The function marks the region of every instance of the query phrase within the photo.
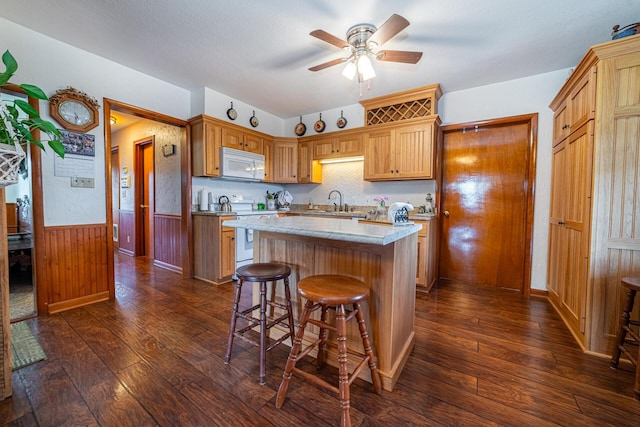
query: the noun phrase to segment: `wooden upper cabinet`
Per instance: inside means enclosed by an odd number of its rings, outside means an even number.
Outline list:
[[[298,143],[296,138],[274,138],[273,147],[273,182],[280,183],[298,183]]]
[[[314,160],[312,153],[313,142],[310,141],[306,142],[302,142],[298,143],[298,183],[321,183],[322,181],[321,167],[317,160]]]
[[[256,135],[246,133],[244,137],[244,150],[247,151],[259,154],[264,154],[264,139]]]
[[[553,145],[554,147],[565,139],[569,134],[569,127],[568,112],[566,106],[566,99],[558,107],[554,114],[553,141]]]
[[[274,141],[271,139],[265,139],[263,142],[263,148],[265,159],[265,174],[263,182],[273,182],[273,174],[274,152]]]
[[[364,136],[365,155],[364,168],[364,180],[383,180],[393,176],[394,156],[393,140],[396,135],[392,129],[373,131]]]
[[[191,125],[192,155],[192,176],[207,176],[216,177],[220,176],[220,158],[221,136],[222,131],[221,126],[203,116],[198,116],[190,121]]]
[[[223,147],[226,147],[246,151],[248,151],[259,154],[263,154],[263,138],[257,135],[234,128],[225,126],[223,126],[222,129],[221,143]]]
[[[581,77],[573,77],[575,81],[567,95],[559,100],[554,100],[552,107],[554,114],[553,147],[555,146],[567,137],[573,132],[578,130],[584,123],[594,118],[595,110],[595,98],[596,90],[595,86],[596,74],[596,65],[587,69]]]
[[[318,160],[336,158],[362,156],[363,152],[362,132],[352,133],[354,132],[340,134],[335,135],[308,141],[313,143],[313,158]]]
[[[409,125],[395,125],[384,129],[367,132],[364,137],[365,154],[364,173],[364,179],[372,181],[387,180],[435,179],[435,164],[436,132],[440,131],[436,120],[432,120],[423,121]]]

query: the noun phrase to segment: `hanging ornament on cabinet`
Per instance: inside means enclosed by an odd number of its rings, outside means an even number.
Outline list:
[[[300,121],[295,127],[295,134],[298,136],[303,136],[306,132],[306,126],[302,121],[302,116],[300,116]]]
[[[259,121],[258,119],[255,115],[255,110],[253,111],[253,115],[250,119],[250,122],[251,126],[255,128],[256,127],[259,125]]]
[[[326,126],[325,122],[322,119],[322,113],[320,113],[319,116],[320,117],[318,121],[315,122],[314,128],[316,132],[320,133],[324,131]]]
[[[336,125],[337,127],[341,129],[345,127],[347,123],[347,119],[343,117],[343,112],[341,109],[341,115],[339,119],[337,120]]]
[[[232,120],[236,120],[237,116],[237,112],[236,111],[233,107],[233,102],[231,102],[231,106],[227,111],[226,113],[229,119]]]

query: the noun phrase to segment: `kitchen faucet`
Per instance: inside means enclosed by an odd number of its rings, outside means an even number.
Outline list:
[[[340,212],[343,211],[343,196],[341,192],[337,190],[331,190],[329,194],[329,195],[328,199],[331,200],[332,195],[334,192],[338,193],[339,197],[339,200],[338,209]],[[336,209],[335,202],[334,204],[334,210]]]

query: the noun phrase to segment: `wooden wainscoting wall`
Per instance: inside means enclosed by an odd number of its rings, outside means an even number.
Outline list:
[[[178,272],[182,272],[182,248],[181,241],[182,237],[181,233],[182,219],[180,215],[159,214],[154,214],[154,264],[160,267],[166,268]]]
[[[109,299],[110,293],[108,275],[108,241],[111,237],[106,224],[91,224],[87,225],[73,225],[45,227],[45,259],[44,266],[46,271],[38,271],[39,288],[47,291],[38,293],[38,307],[39,313],[54,313],[96,302]],[[44,280],[45,286],[41,286],[40,280]]]
[[[121,210],[119,212],[119,251],[128,255],[132,256],[134,255],[135,241],[135,232],[134,227],[135,221],[134,212],[131,210]]]

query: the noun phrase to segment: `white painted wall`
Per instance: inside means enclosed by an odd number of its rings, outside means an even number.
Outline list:
[[[0,18],[0,50],[9,49],[18,62],[19,68],[11,82],[36,84],[51,96],[56,90],[72,86],[97,99],[102,106],[103,98],[108,98],[185,120],[190,117],[191,96],[189,91],[148,76],[121,65],[45,36]],[[95,161],[95,188],[70,188],[70,177],[54,177],[54,155],[50,149],[43,156],[44,221],[46,226],[102,223],[106,221],[105,179],[104,126],[101,109],[100,114],[100,125],[88,133],[95,135],[96,150]],[[40,102],[41,117],[53,121],[48,114],[48,102]]]

